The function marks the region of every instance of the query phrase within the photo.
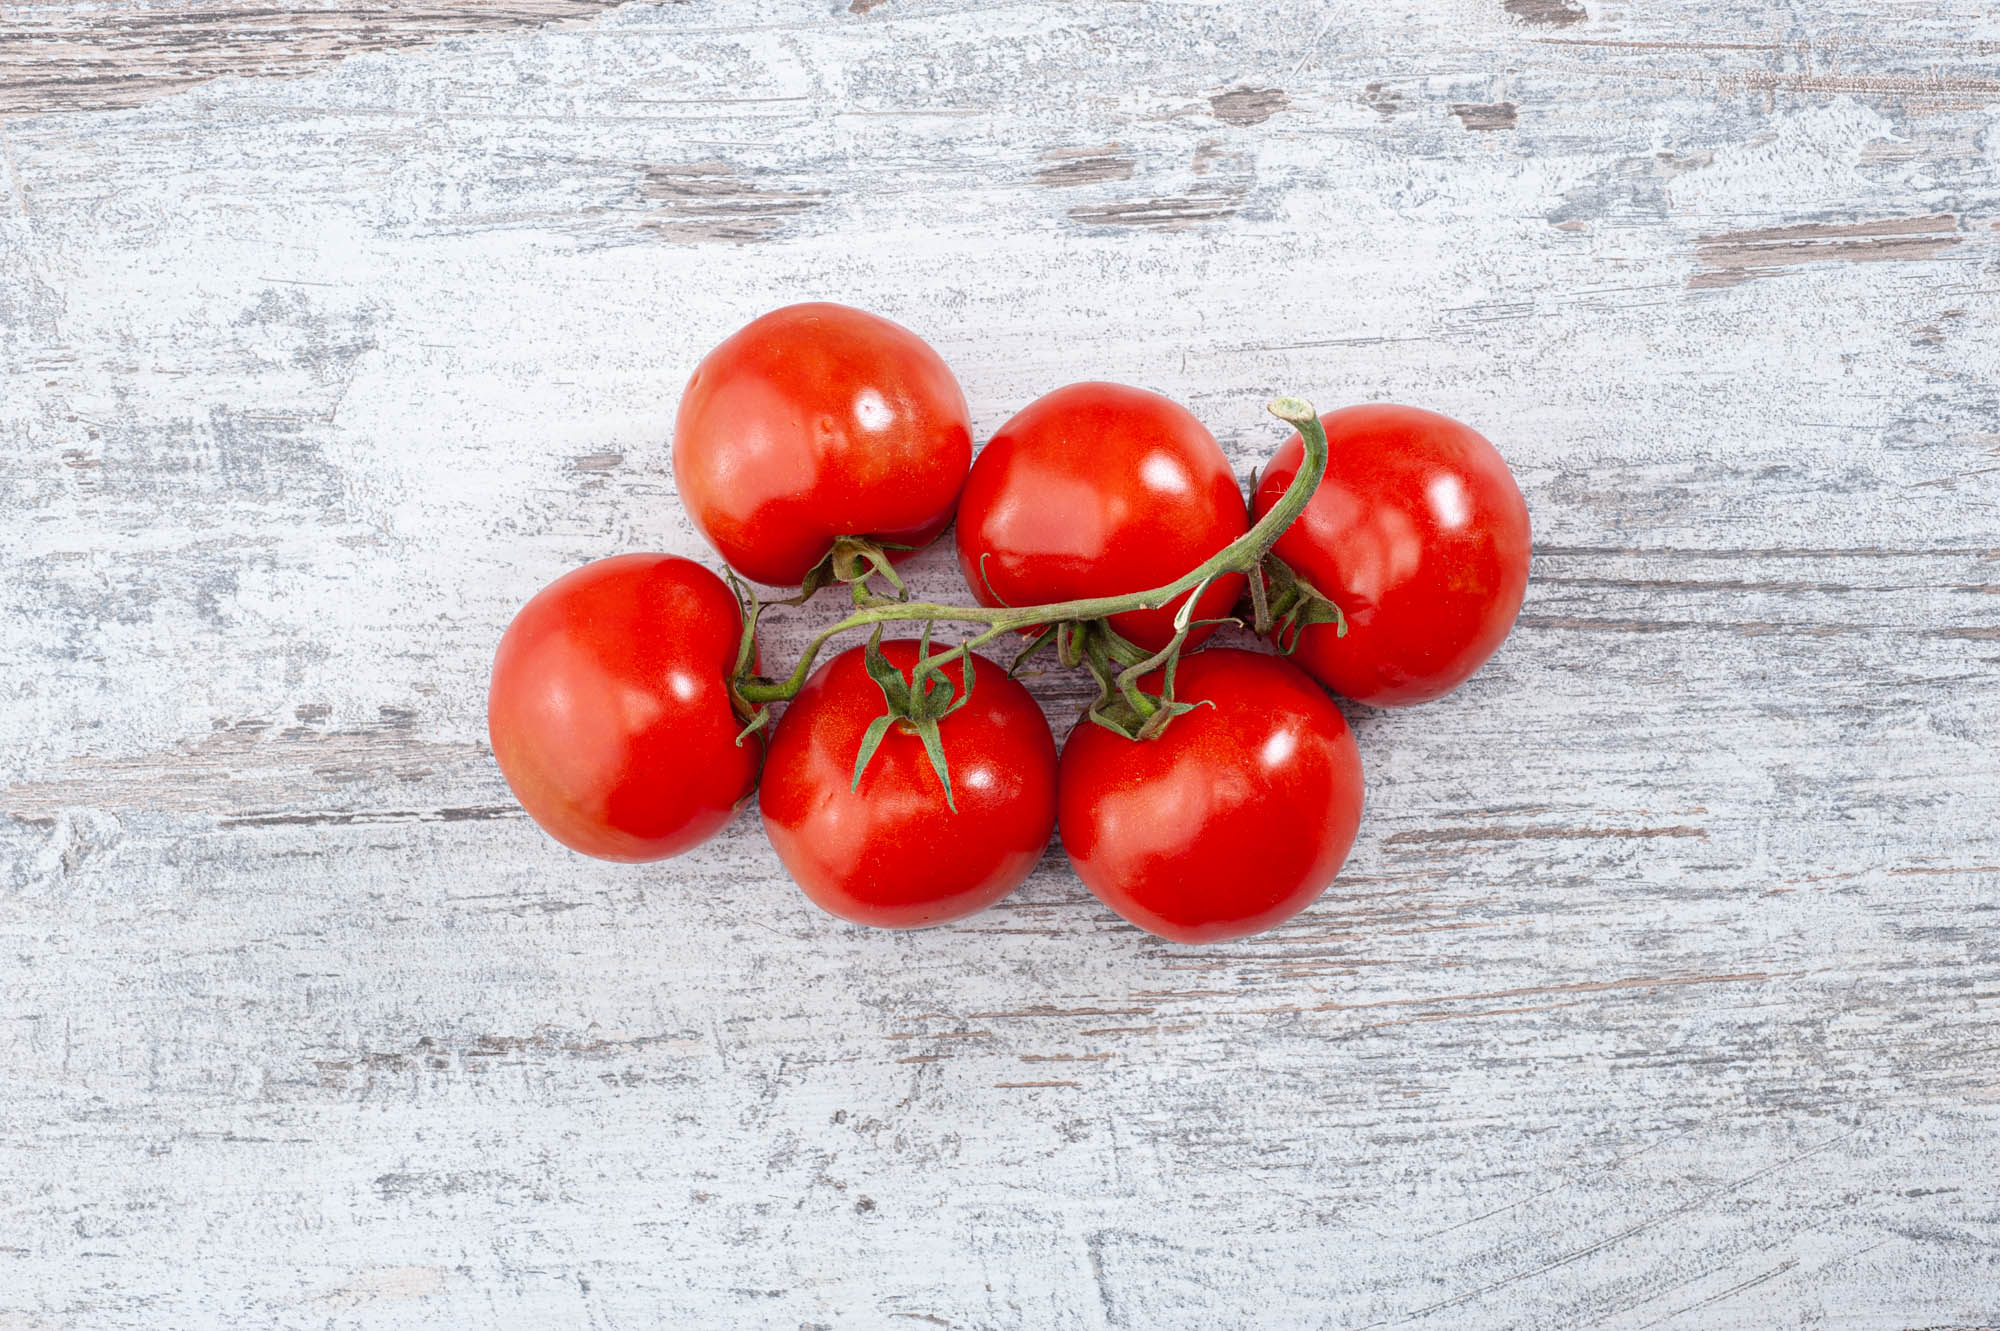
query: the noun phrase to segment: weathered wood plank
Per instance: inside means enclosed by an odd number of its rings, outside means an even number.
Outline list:
[[[516,31],[593,5],[350,9],[11,6],[0,25],[0,833],[0,1326],[1908,1326],[2000,1326],[2000,717],[2000,179],[1994,174],[1992,17],[1943,3],[1627,10],[1587,3],[772,3],[620,7],[592,23]],[[754,312],[807,295],[862,303],[922,330],[962,375],[982,434],[1039,391],[1087,375],[1147,384],[1189,402],[1249,474],[1278,438],[1257,407],[1274,393],[1422,401],[1487,429],[1515,463],[1536,520],[1535,582],[1516,637],[1462,694],[1412,713],[1353,713],[1370,781],[1364,833],[1342,881],[1290,927],[1236,945],[1182,950],[1124,928],[1050,855],[1022,892],[964,927],[908,937],[863,933],[818,916],[784,880],[750,817],[686,860],[627,869],[566,855],[516,813],[483,745],[487,655],[513,607],[563,568],[614,549],[702,550],[671,493],[668,429],[678,385],[701,351]],[[1076,684],[1038,681],[1059,727],[1076,713]],[[922,592],[956,588],[937,551],[912,570]],[[796,651],[810,615],[777,624],[772,654]]]
[[[65,0],[27,0],[0,8],[0,116],[132,107],[218,77],[288,77],[306,73],[355,54],[425,45],[456,37],[589,19],[611,7],[617,0],[477,0],[473,3],[356,2],[243,4],[240,0],[159,0],[84,6]]]

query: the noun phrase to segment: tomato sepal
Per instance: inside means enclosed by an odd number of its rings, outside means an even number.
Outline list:
[[[1346,637],[1349,625],[1340,606],[1274,554],[1265,554],[1258,573],[1248,579],[1254,632],[1270,638],[1282,655],[1292,655],[1306,629],[1315,625],[1332,624],[1337,637]]]
[[[1009,678],[1020,678],[1023,668],[1035,657],[1058,640],[1067,624],[1061,622],[1043,627],[1016,656],[1006,672]]]
[[[965,659],[969,654],[963,645],[933,658],[930,654],[931,623],[924,623],[918,657],[907,679],[887,658],[881,648],[882,625],[875,626],[864,653],[864,669],[881,690],[887,711],[869,724],[858,745],[851,788],[858,791],[866,769],[892,726],[900,724],[919,738],[944,790],[948,810],[956,814],[956,805],[938,723],[970,702],[977,674],[968,663],[963,672],[963,688],[954,685],[941,667],[952,659]]]
[[[1193,628],[1233,621],[1225,620],[1194,621],[1191,611],[1206,584],[1198,585],[1181,607],[1174,620],[1175,635],[1161,651],[1150,654],[1119,636],[1105,621],[1093,621],[1081,627],[1083,661],[1099,685],[1099,694],[1085,713],[1089,720],[1130,740],[1143,742],[1157,737],[1177,717],[1209,703],[1186,703],[1175,698],[1175,677],[1183,648]],[[1155,670],[1162,672],[1160,693],[1152,694],[1138,686],[1141,677]]]
[[[801,587],[801,602],[828,583],[837,582],[849,585],[855,606],[862,606],[888,599],[876,596],[868,586],[869,580],[880,575],[894,591],[893,601],[908,601],[909,590],[894,567],[892,553],[914,552],[917,546],[879,541],[865,536],[843,536],[836,539],[825,558],[808,575]]]
[[[739,748],[752,736],[764,731],[770,720],[771,714],[769,708],[758,708],[756,713],[738,733],[734,742]]]
[[[741,626],[736,653],[728,682],[728,693],[732,711],[745,724],[734,741],[740,748],[751,736],[762,732],[771,720],[771,708],[749,701],[740,690],[745,682],[757,678],[758,657],[756,635],[760,616],[765,607],[754,588],[725,566],[722,576],[738,603]]]

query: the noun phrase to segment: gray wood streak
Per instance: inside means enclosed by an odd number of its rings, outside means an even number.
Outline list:
[[[617,0],[480,0],[476,3],[358,3],[245,5],[235,0],[157,0],[151,3],[81,5],[62,0],[23,0],[0,9],[0,115],[131,107],[220,76],[294,76],[357,53],[423,45],[460,36],[590,18],[612,7]]]
[[[42,1],[0,19],[0,1218],[0,1327],[1843,1327],[2000,1326],[2000,388],[2000,215],[1991,22],[1967,5],[1433,0],[1397,5],[778,0],[614,8],[588,3],[278,7]],[[751,816],[682,861],[618,868],[565,854],[518,814],[485,749],[482,694],[490,649],[514,607],[561,570],[617,549],[702,550],[672,494],[667,437],[678,386],[701,352],[757,311],[811,296],[865,304],[922,331],[961,374],[982,436],[1037,393],[1082,376],[1143,383],[1189,403],[1248,475],[1275,445],[1270,396],[1421,401],[1486,429],[1514,463],[1536,519],[1535,583],[1515,637],[1460,695],[1411,713],[1352,712],[1370,782],[1362,838],[1335,888],[1286,928],[1230,946],[1178,949],[1123,927],[1050,854],[1022,892],[963,927],[908,937],[861,932],[819,916],[781,876]],[[773,625],[769,657],[789,658],[818,616],[791,612]],[[920,593],[958,590],[945,551],[912,565]],[[1059,728],[1082,699],[1076,680],[1035,682]]]

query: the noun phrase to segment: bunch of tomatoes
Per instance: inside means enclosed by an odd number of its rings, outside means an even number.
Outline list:
[[[1529,513],[1507,465],[1485,437],[1442,414],[1374,404],[1318,414],[1294,398],[1270,406],[1297,430],[1273,454],[1246,501],[1217,440],[1189,410],[1154,392],[1097,381],[1060,388],[1022,408],[975,457],[966,397],[942,358],[912,331],[861,310],[821,302],[777,309],[736,332],[700,362],[681,397],[673,445],[673,475],[693,521],[729,567],[728,581],[695,561],[659,553],[599,559],[556,580],[523,606],[498,645],[488,701],[491,743],[502,772],[526,811],[563,845],[607,860],[648,861],[680,854],[719,832],[754,794],[774,851],[811,901],[850,922],[907,929],[958,920],[993,905],[1027,877],[1056,831],[1081,881],[1124,919],[1164,937],[1194,944],[1248,936],[1295,916],[1333,882],[1356,836],[1364,798],[1358,747],[1330,691],[1372,707],[1416,705],[1456,689],[1492,655],[1517,619],[1529,574]],[[756,642],[762,614],[842,590],[848,604],[787,675],[766,674]],[[1060,747],[1019,676],[1028,662],[1049,656],[1096,679],[1098,695]],[[954,522],[958,559],[973,605],[911,601],[895,566]],[[1203,645],[1232,618],[1270,640],[1276,652]],[[819,662],[832,638],[866,630],[868,637]],[[765,602],[749,584],[798,589],[787,601]],[[1005,665],[975,649],[1013,644]]]

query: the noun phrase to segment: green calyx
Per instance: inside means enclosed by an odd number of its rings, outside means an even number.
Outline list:
[[[857,752],[851,789],[858,790],[867,767],[892,727],[899,725],[919,738],[944,790],[948,809],[957,812],[939,726],[940,721],[969,702],[976,679],[975,661],[962,646],[932,658],[929,648],[930,626],[926,624],[920,644],[918,659],[907,676],[888,661],[881,648],[881,626],[874,628],[863,655],[866,671],[882,691],[888,711],[873,720],[863,734]],[[942,666],[956,657],[962,660],[963,689],[954,685]]]
[[[856,608],[882,600],[868,586],[870,579],[879,576],[889,584],[896,601],[907,601],[907,587],[894,567],[890,552],[908,552],[917,547],[877,541],[863,536],[842,536],[835,540],[825,557],[809,571],[795,596],[778,604],[802,605],[824,587],[837,582],[848,584]]]
[[[1085,714],[1092,722],[1134,741],[1147,741],[1159,736],[1173,719],[1208,703],[1179,701],[1175,696],[1175,675],[1186,638],[1194,627],[1223,621],[1193,621],[1191,615],[1203,587],[1198,587],[1181,607],[1174,620],[1175,635],[1164,648],[1150,655],[1121,637],[1101,621],[1080,626],[1078,652],[1099,686],[1099,694]],[[1150,693],[1139,687],[1139,680],[1154,669],[1162,671],[1160,693]]]
[[[1349,628],[1341,607],[1306,580],[1275,554],[1267,554],[1262,561],[1260,573],[1253,573],[1249,580],[1252,625],[1257,634],[1270,636],[1283,655],[1294,653],[1306,628],[1320,624],[1333,624],[1338,637],[1346,637]]]
[[[746,723],[734,741],[739,748],[752,735],[764,729],[771,721],[771,709],[743,696],[741,684],[749,678],[756,662],[756,631],[764,605],[753,588],[726,567],[723,573],[727,584],[738,601],[741,624],[737,649],[729,684],[730,704],[737,718]]]

